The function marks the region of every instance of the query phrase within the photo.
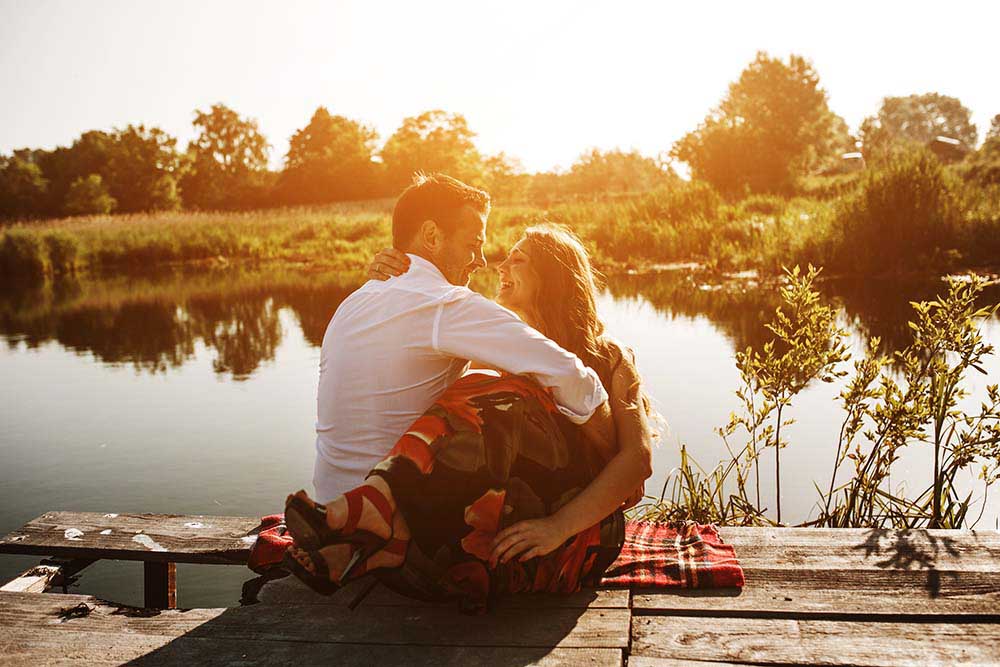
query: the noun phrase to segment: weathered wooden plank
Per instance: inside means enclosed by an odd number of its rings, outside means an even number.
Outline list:
[[[0,539],[0,553],[71,556],[78,557],[89,549],[98,553],[93,557],[168,562],[244,563],[253,540],[251,532],[258,524],[257,518],[187,515],[48,512]],[[1000,532],[920,529],[900,531],[861,529],[720,527],[720,534],[724,540],[734,545],[743,567],[796,566],[811,568],[827,559],[832,548],[843,568],[864,567],[883,569],[887,566],[901,568],[933,565],[941,569],[1000,570]]]
[[[853,542],[863,541],[873,534],[881,536],[883,539],[894,534],[907,534],[908,538],[923,541],[947,538],[971,539],[975,541],[986,542],[996,545],[1000,537],[1000,531],[988,529],[934,529],[924,528],[902,529],[805,527],[741,526],[718,526],[719,533],[725,542],[736,544],[738,540],[742,544],[775,540],[797,543],[808,541],[825,541],[847,539]]]
[[[713,660],[709,661],[701,660],[656,658],[641,656],[630,656],[628,663],[629,667],[753,667],[750,663],[721,661]]]
[[[75,631],[46,633],[35,630],[0,629],[0,663],[6,666],[67,665],[117,665],[125,663],[144,666],[188,664],[195,665],[227,665],[332,664],[347,667],[366,667],[370,665],[413,665],[417,667],[453,666],[458,667],[488,667],[495,665],[553,667],[619,667],[622,663],[622,649],[563,649],[497,647],[375,646],[368,644],[311,644],[299,642],[261,641],[121,633],[110,642],[106,634]]]
[[[254,538],[250,533],[260,524],[257,518],[190,515],[48,512],[0,539],[0,553],[57,556],[77,558],[136,560],[152,562],[218,563],[245,563]]]
[[[36,593],[42,593],[49,589],[51,583],[60,573],[60,567],[51,565],[39,565],[31,568],[0,587],[0,591],[9,592]]]
[[[522,609],[627,609],[629,605],[629,591],[625,589],[585,589],[576,593],[567,595],[536,593],[503,596],[497,599],[497,608]],[[378,587],[362,604],[381,606],[422,606],[420,602],[395,593],[383,587]],[[455,603],[444,603],[453,607]]]
[[[737,618],[712,618],[710,622],[700,618],[673,616],[635,616],[633,620],[630,664],[638,664],[635,658],[743,662],[758,664],[783,664],[871,665],[894,667],[914,665],[990,665],[1000,663],[1000,624],[984,623],[919,623]]]
[[[56,586],[66,585],[67,580],[93,563],[93,560],[72,560],[68,561],[44,561],[40,564],[29,569],[17,577],[0,587],[0,591],[34,593],[43,593]]]
[[[361,607],[352,612],[342,607],[314,605],[262,605],[225,609],[166,610],[152,613],[108,604],[89,596],[0,593],[0,627],[21,628],[39,628],[49,632],[69,630],[110,634],[130,633],[227,639],[422,646],[480,646],[538,648],[626,648],[628,644],[630,612],[626,609],[497,609],[494,613],[480,616],[463,616],[453,608],[421,608],[382,606]],[[80,611],[67,612],[75,607]]]
[[[675,613],[709,615],[805,616],[836,617],[903,615],[907,618],[962,615],[970,615],[989,620],[1000,614],[1000,533],[993,531],[922,530],[890,531],[859,529],[769,528],[721,528],[719,536],[733,545],[748,580],[744,588],[694,591],[635,591],[633,607],[646,613]]]
[[[932,569],[958,571],[1000,571],[1000,531],[925,529],[897,530],[809,528],[758,528],[720,527],[719,533],[723,541],[733,545],[742,567],[758,569],[787,569],[793,567],[805,569]]]
[[[530,594],[503,596],[497,602],[497,606],[503,608],[596,608],[627,609],[629,605],[629,591],[625,589],[584,589],[577,593],[566,595],[544,594]],[[333,595],[325,596],[315,593],[292,576],[268,583],[260,592],[259,599],[263,604],[312,604],[346,606],[364,589],[370,579],[364,579],[352,582]],[[360,604],[368,606],[455,607],[455,603],[440,603],[424,602],[400,595],[379,584]]]
[[[851,570],[745,569],[746,584],[743,589],[727,589],[675,591],[635,590],[632,608],[648,613],[675,613],[709,615],[794,615],[826,617],[868,615],[902,615],[909,618],[963,615],[1000,621],[1000,572],[890,570]]]

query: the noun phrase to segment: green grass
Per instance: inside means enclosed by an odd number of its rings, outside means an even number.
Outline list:
[[[0,273],[25,276],[71,271],[78,267],[101,270],[147,268],[154,265],[200,262],[228,262],[237,261],[302,263],[340,270],[356,270],[365,266],[376,250],[389,244],[389,220],[391,201],[379,200],[366,203],[325,207],[218,213],[172,212],[122,216],[97,216],[57,219],[29,225],[19,224],[4,229],[0,238]]]
[[[486,255],[490,263],[501,260],[526,226],[549,220],[568,225],[583,238],[600,270],[609,272],[691,261],[719,271],[752,269],[776,275],[784,265],[823,265],[832,273],[931,272],[995,263],[1000,251],[1000,186],[963,183],[926,156],[910,155],[860,174],[812,179],[799,190],[804,194],[790,199],[769,195],[753,195],[739,201],[726,201],[704,183],[683,183],[649,193],[560,202],[545,208],[532,205],[497,206],[491,215]],[[392,199],[308,208],[293,208],[238,212],[169,212],[134,215],[75,217],[0,228],[0,274],[32,278],[84,269],[117,270],[183,263],[285,263],[348,271],[363,271],[376,251],[389,245]]]

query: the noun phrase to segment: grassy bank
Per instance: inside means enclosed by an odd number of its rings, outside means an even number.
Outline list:
[[[216,264],[237,261],[305,263],[333,269],[356,270],[366,265],[376,250],[388,244],[391,201],[376,201],[315,208],[276,209],[247,212],[181,212],[141,214],[126,216],[97,216],[56,219],[28,225],[12,225],[3,230],[0,239],[0,272],[24,276],[69,272],[78,269],[144,269],[159,264],[208,262]]]
[[[644,194],[561,202],[544,209],[534,206],[498,206],[491,216],[487,259],[499,260],[525,227],[546,220],[568,224],[587,242],[602,270],[641,269],[672,262],[697,262],[719,270],[755,269],[778,274],[782,265],[807,264],[824,265],[832,273],[867,273],[948,270],[994,263],[1000,254],[1000,186],[979,186],[962,181],[926,153],[901,155],[881,166],[853,176],[809,180],[796,198],[756,195],[728,202],[704,183],[690,182]],[[87,269],[147,268],[151,265],[190,262],[285,262],[351,271],[363,269],[376,250],[389,244],[391,199],[314,208],[277,209],[235,213],[154,213],[142,215],[78,217],[5,227],[0,233],[0,273],[17,276],[38,276]]]

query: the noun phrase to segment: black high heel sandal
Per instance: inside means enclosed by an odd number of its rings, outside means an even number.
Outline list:
[[[304,549],[314,566],[316,572],[310,572],[291,554],[290,550],[286,551],[282,560],[283,567],[316,592],[325,595],[331,595],[342,588],[356,568],[390,542],[366,531],[360,531],[351,535],[345,536],[318,549]],[[336,580],[331,579],[329,567],[322,550],[338,544],[350,544],[356,546],[350,560]]]
[[[375,488],[365,485],[356,488],[343,494],[348,504],[348,518],[343,527],[336,529],[329,527],[326,520],[327,506],[308,501],[297,495],[288,495],[285,508],[285,522],[288,530],[298,546],[307,550],[315,550],[328,544],[346,542],[344,538],[351,535],[368,533],[383,541],[383,545],[393,538],[393,513],[386,498]],[[375,507],[388,527],[389,533],[388,538],[382,538],[369,531],[357,528],[363,509],[363,505],[365,498]]]

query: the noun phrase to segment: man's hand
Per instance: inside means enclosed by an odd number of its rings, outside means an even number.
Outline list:
[[[553,551],[570,537],[550,516],[545,518],[524,520],[508,527],[498,533],[494,541],[494,547],[490,557],[490,565],[495,568],[498,563],[504,563],[518,557],[523,562],[535,557],[543,556]]]
[[[370,279],[383,281],[393,277],[401,275],[409,269],[410,263],[409,257],[404,253],[394,248],[386,248],[377,253],[368,271],[368,278]]]

